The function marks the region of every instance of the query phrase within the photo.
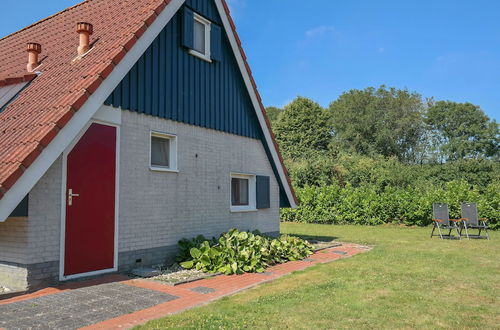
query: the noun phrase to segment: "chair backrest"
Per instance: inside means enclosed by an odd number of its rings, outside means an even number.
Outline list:
[[[477,206],[476,203],[462,203],[461,206],[461,210],[462,218],[467,219],[467,224],[478,225],[479,221],[478,216]]]
[[[449,223],[449,214],[448,205],[446,204],[438,203],[434,203],[433,206],[433,219],[441,220],[441,224],[448,225]]]

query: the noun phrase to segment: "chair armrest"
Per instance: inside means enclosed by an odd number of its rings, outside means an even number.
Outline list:
[[[443,222],[443,220],[439,219],[432,219],[432,221],[439,222]]]
[[[467,219],[461,218],[459,219],[449,219],[450,221],[457,222],[465,221]]]
[[[481,218],[478,220],[483,221],[485,222],[490,220],[487,218]]]
[[[467,218],[462,218],[462,221],[468,221],[471,219]]]

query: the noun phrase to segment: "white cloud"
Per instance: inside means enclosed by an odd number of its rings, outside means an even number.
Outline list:
[[[308,30],[304,33],[307,39],[312,39],[326,35],[341,36],[340,32],[338,32],[334,26],[328,25],[323,25]]]

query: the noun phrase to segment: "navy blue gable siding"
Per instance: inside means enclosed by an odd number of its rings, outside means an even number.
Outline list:
[[[191,8],[201,15],[205,17],[211,21],[220,25],[222,25],[222,22],[215,5],[212,0],[187,0],[185,4],[186,6]]]
[[[105,103],[125,109],[195,125],[253,138],[260,139],[262,134],[253,106],[243,81],[226,35],[222,34],[222,45],[219,61],[207,62],[189,54],[182,45],[182,16],[184,11],[180,10],[167,25],[110,96]],[[198,8],[203,8],[208,17],[214,19],[213,6],[203,6]],[[190,3],[194,5],[211,3],[213,1],[191,0]]]
[[[176,14],[153,42],[104,103],[128,110],[247,137],[262,140],[267,155],[280,186],[280,203],[283,208],[290,205],[278,175],[277,169],[265,140],[257,117],[227,36],[222,27],[220,52],[215,60],[210,63],[190,54],[182,44],[184,6]],[[222,25],[221,20],[213,0],[187,0],[185,6],[210,20],[215,24]]]

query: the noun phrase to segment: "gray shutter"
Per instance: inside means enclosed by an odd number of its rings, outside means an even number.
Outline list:
[[[182,45],[188,48],[193,49],[194,47],[194,12],[190,9],[186,7],[184,7],[183,12],[183,18],[182,41]]]
[[[270,177],[268,176],[256,176],[256,203],[257,209],[271,208],[270,207]]]
[[[221,61],[222,59],[222,34],[221,27],[217,25],[213,24],[211,24],[211,59],[215,61]]]

